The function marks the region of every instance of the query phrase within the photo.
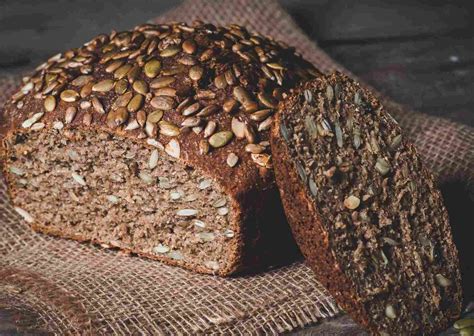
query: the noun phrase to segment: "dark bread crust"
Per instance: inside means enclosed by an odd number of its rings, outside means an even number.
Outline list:
[[[434,185],[432,174],[422,167],[414,173],[420,178],[414,182],[420,186],[427,185],[439,215],[439,225],[420,222],[425,228],[439,233],[428,238],[439,240],[434,244],[444,251],[432,267],[423,261],[424,275],[412,274],[411,277],[433,279],[432,269],[445,274],[450,280],[450,286],[434,285],[441,289],[432,289],[433,280],[416,284],[404,283],[410,270],[409,266],[399,265],[395,270],[385,269],[387,275],[391,274],[402,283],[388,283],[388,293],[368,294],[370,281],[361,276],[354,276],[353,269],[358,266],[358,260],[343,258],[340,253],[345,251],[338,244],[337,236],[355,237],[347,233],[360,228],[360,225],[349,224],[341,229],[335,223],[327,220],[346,210],[335,206],[325,210],[313,197],[308,183],[304,183],[296,165],[301,160],[301,156],[295,154],[293,140],[284,140],[281,129],[282,123],[287,127],[288,120],[300,120],[295,116],[303,106],[305,91],[309,90],[317,107],[321,97],[326,97],[326,86],[338,84],[340,92],[349,93],[342,100],[341,109],[351,110],[354,90],[366,99],[375,112],[377,108],[383,117],[388,116],[372,94],[344,75],[336,73],[303,84],[293,91],[291,95],[280,104],[278,114],[272,127],[271,144],[277,182],[287,218],[300,249],[318,279],[329,291],[340,305],[358,322],[364,326],[374,334],[423,335],[433,334],[448,327],[452,321],[460,315],[461,299],[460,273],[457,256],[457,250],[452,240],[447,214],[442,202],[441,195]],[[416,309],[412,314],[401,311],[402,316],[393,317],[392,310],[375,316],[374,310],[380,306],[392,304],[394,297],[409,300],[412,309]],[[413,159],[414,167],[418,160],[414,147],[403,139],[400,147]],[[389,129],[400,132],[398,125],[388,117],[387,129],[380,127],[382,134],[388,136]],[[410,252],[399,249],[399,241],[392,258],[402,256],[408,258]],[[430,302],[432,290],[441,295],[440,302]],[[329,157],[338,155],[345,147],[341,146],[332,153],[319,153]],[[430,317],[429,305],[438,306],[436,316]],[[331,193],[318,189],[318,193],[327,198],[333,197]],[[367,242],[377,230],[369,227]],[[407,297],[409,293],[418,293],[417,300]],[[349,256],[356,256],[357,250],[348,250]],[[388,174],[394,178],[401,172],[393,171]],[[296,139],[296,135],[290,132],[289,139]],[[293,122],[292,127],[304,123]],[[432,323],[425,322],[431,318],[434,318]],[[394,161],[394,169],[400,169]],[[342,126],[346,120],[339,119]],[[349,139],[343,137],[345,145]],[[412,241],[413,247],[419,242]],[[415,217],[422,214],[416,212]],[[335,135],[332,141],[337,141]],[[331,148],[337,148],[334,143]],[[403,232],[397,232],[403,237]],[[397,278],[397,272],[402,275]],[[379,211],[387,210],[382,207]],[[381,240],[385,237],[377,236]]]
[[[53,57],[38,68],[31,78],[25,78],[24,92],[19,91],[6,105],[3,113],[0,117],[0,133],[7,143],[20,133],[31,129],[21,125],[39,111],[44,113],[35,124],[44,124],[44,129],[52,128],[55,122],[62,122],[65,133],[69,128],[106,132],[139,141],[148,147],[147,139],[154,138],[165,147],[169,142],[178,140],[180,148],[179,161],[213,178],[234,201],[232,225],[238,238],[228,254],[233,261],[228,268],[220,270],[219,275],[228,275],[254,266],[262,261],[253,250],[263,248],[262,241],[271,241],[263,231],[270,229],[267,223],[257,223],[259,218],[278,202],[268,149],[253,158],[244,148],[248,142],[264,142],[269,140],[267,128],[257,132],[260,121],[256,122],[250,118],[251,107],[246,112],[242,103],[232,112],[223,111],[224,102],[235,95],[233,90],[239,86],[249,93],[248,100],[256,104],[258,110],[267,108],[258,97],[259,93],[268,94],[275,101],[281,100],[287,90],[295,86],[298,82],[319,75],[318,71],[289,48],[269,39],[248,32],[243,28],[235,25],[225,28],[197,22],[190,26],[180,23],[138,26],[133,31],[100,35],[79,49],[74,49]],[[163,119],[178,126],[187,118],[175,109],[186,99],[191,98],[189,103],[200,102],[200,109],[194,116],[206,106],[216,104],[217,110],[213,114],[202,117],[201,126],[214,121],[217,125],[217,132],[231,130],[232,119],[236,118],[245,123],[254,132],[253,136],[242,139],[235,136],[225,145],[219,148],[212,148],[208,154],[200,155],[200,142],[204,139],[202,130],[198,135],[188,127],[182,127],[179,135],[171,137],[156,131],[158,124],[149,135],[144,124],[134,130],[124,130],[126,126],[139,118],[138,112],[144,111],[146,116],[158,108],[151,106],[158,89],[151,89],[151,82],[165,73],[176,80],[167,86],[175,92],[173,108],[163,108]],[[112,107],[120,95],[113,88],[105,92],[91,92],[73,102],[60,99],[61,92],[72,90],[79,94],[86,85],[72,85],[73,80],[81,76],[91,76],[90,83],[97,83],[108,78],[119,82],[115,74],[106,70],[112,63],[122,60],[124,64],[139,65],[141,71],[136,78],[124,77],[129,83],[126,91],[137,95],[131,84],[141,79],[150,88],[138,110],[131,107],[125,118],[117,117],[110,122],[109,114],[119,109]],[[161,61],[161,69],[157,75],[150,77],[144,74],[146,65],[152,59]],[[81,109],[80,102],[91,101],[91,97],[97,97],[106,112],[101,114],[93,105]],[[190,78],[189,72],[192,67],[199,65],[204,69],[204,73],[198,81]],[[55,106],[52,111],[45,111],[45,100],[47,96],[55,96]],[[70,123],[65,122],[66,110],[72,106],[77,107],[77,112]],[[235,153],[239,158],[238,164],[231,168],[226,162],[229,153]],[[170,46],[179,46],[179,51],[175,55],[165,56],[161,53]],[[216,76],[225,76],[227,84],[217,88]],[[48,85],[57,82],[57,88],[48,92]],[[127,57],[121,57],[119,53],[131,51]],[[14,187],[10,183],[10,194],[14,196]],[[46,232],[61,236],[61,232]],[[69,237],[80,241],[84,237]],[[184,48],[185,41],[193,41]],[[89,117],[93,119],[89,122],[83,122]],[[8,177],[7,166],[4,173]]]

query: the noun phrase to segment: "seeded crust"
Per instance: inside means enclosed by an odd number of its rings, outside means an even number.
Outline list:
[[[12,149],[27,132],[57,132],[68,138],[74,137],[75,132],[90,133],[95,137],[105,133],[121,138],[126,142],[139,142],[145,149],[158,149],[160,155],[168,155],[184,166],[189,166],[204,177],[210,178],[220,191],[233,200],[229,215],[231,228],[236,235],[228,242],[226,266],[217,270],[174,260],[161,256],[157,259],[201,272],[228,275],[264,264],[280,245],[291,240],[285,232],[283,220],[272,223],[271,209],[278,208],[279,203],[272,170],[271,156],[269,150],[269,130],[277,103],[299,82],[319,75],[318,71],[296,54],[293,49],[234,25],[223,28],[195,21],[192,26],[180,23],[156,25],[147,24],[136,27],[133,31],[100,35],[80,48],[56,55],[38,67],[31,77],[24,78],[24,85],[6,105],[0,120],[0,133],[4,137],[2,154],[8,163],[3,167],[14,206],[22,201],[16,199],[19,176],[12,172],[12,158],[19,154]],[[63,237],[62,230],[51,230],[48,223],[35,220],[33,229]],[[76,235],[67,237],[79,240],[89,240],[106,245],[114,245],[98,236]],[[266,231],[277,232],[276,236],[268,235]],[[139,250],[131,250],[136,253],[146,254]],[[34,147],[28,155],[35,155]],[[26,214],[34,218],[34,213]]]
[[[276,178],[286,215],[300,249],[319,280],[350,315],[374,334],[387,335],[429,335],[448,327],[460,314],[462,296],[456,247],[453,243],[446,211],[431,174],[424,169],[413,145],[405,140],[398,125],[371,93],[346,76],[337,73],[304,83],[280,104],[278,114],[272,127],[271,142]]]

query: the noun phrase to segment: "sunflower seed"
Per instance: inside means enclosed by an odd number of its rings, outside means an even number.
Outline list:
[[[267,63],[266,65],[271,68],[277,70],[283,70],[285,69],[281,64],[274,62],[270,63]]]
[[[106,197],[109,202],[113,204],[115,204],[119,203],[119,198],[117,196],[113,195],[107,195]]]
[[[250,115],[250,119],[256,121],[261,121],[267,118],[273,111],[272,109],[265,109],[254,112]]]
[[[258,125],[258,131],[264,131],[269,130],[273,122],[273,118],[271,117],[269,117],[266,119]]]
[[[169,257],[175,260],[182,260],[184,258],[181,252],[179,251],[170,251],[168,254]]]
[[[159,150],[155,150],[157,149],[153,150],[149,159],[148,165],[150,170],[152,170],[157,167],[158,163],[159,156],[158,151]]]
[[[181,51],[181,47],[177,45],[170,45],[165,49],[161,51],[159,55],[162,57],[172,57],[174,56]]]
[[[313,178],[309,178],[309,183],[308,181],[310,191],[313,196],[317,196],[317,193],[318,189],[316,184]]]
[[[80,104],[80,108],[84,110],[90,108],[91,106],[91,102],[87,101],[82,101]]]
[[[44,103],[44,107],[47,112],[52,112],[56,107],[56,100],[54,96],[49,96],[45,98]]]
[[[138,175],[138,176],[143,182],[147,184],[151,184],[154,183],[154,180],[152,176],[144,172],[140,172]]]
[[[147,119],[146,112],[142,110],[139,110],[136,115],[136,117],[138,124],[142,127],[144,126]]]
[[[153,59],[149,61],[144,65],[144,71],[145,75],[149,78],[154,78],[157,76],[161,69],[161,63],[160,61],[156,59]]]
[[[205,139],[201,139],[199,143],[199,151],[201,155],[204,155],[208,153],[210,149],[209,142]]]
[[[152,112],[147,116],[147,122],[153,123],[157,123],[162,119],[163,115],[163,111],[161,110],[156,110]]]
[[[133,66],[129,64],[125,64],[117,69],[114,73],[114,78],[119,79],[121,79],[125,77],[132,67]]]
[[[170,97],[164,96],[157,96],[159,97],[154,97],[150,102],[151,106],[157,109],[165,110],[169,110],[174,108],[176,105],[176,103],[174,99]]]
[[[36,113],[31,117],[23,122],[22,125],[23,128],[29,128],[43,117],[44,113],[45,112],[40,112]]]
[[[233,95],[237,101],[243,104],[244,102],[251,101],[252,99],[250,95],[244,88],[240,86],[236,86],[233,90]]]
[[[212,203],[212,207],[219,208],[225,206],[227,201],[225,201],[227,200],[223,197],[218,199]]]
[[[197,237],[203,241],[208,242],[214,241],[215,240],[215,236],[214,233],[210,232],[200,232],[196,234]]]
[[[154,80],[150,83],[150,87],[153,89],[157,89],[169,86],[171,84],[177,80],[173,77],[163,76],[164,77],[160,77]]]
[[[227,85],[227,81],[225,80],[225,76],[226,75],[222,74],[217,76],[214,78],[214,85],[215,85],[217,89],[224,89]]]
[[[118,60],[114,61],[112,61],[105,69],[106,72],[108,73],[112,73],[119,68],[124,64],[124,61]]]
[[[120,107],[126,107],[129,103],[130,101],[133,97],[133,93],[129,91],[118,97],[114,102],[112,106],[112,109],[116,109]]]
[[[474,318],[470,317],[472,318],[464,318],[457,321],[453,325],[455,329],[461,330],[460,332],[464,329],[474,327]],[[465,310],[465,312],[469,312],[473,310],[471,309],[470,311],[469,306],[472,305],[471,302]],[[471,334],[466,334],[466,336],[472,336],[472,332]],[[460,334],[460,336],[465,336],[461,334]]]
[[[75,172],[72,172],[72,177],[75,182],[83,186],[87,186],[85,179],[80,175]]]
[[[269,108],[276,108],[278,103],[272,96],[264,92],[260,92],[257,96],[260,103]]]
[[[144,101],[144,96],[140,94],[136,94],[130,101],[127,106],[127,110],[130,112],[135,112],[139,110],[142,106]]]
[[[90,126],[92,122],[92,114],[87,112],[87,113],[84,114],[83,119],[83,124],[87,126]]]
[[[375,165],[375,169],[383,176],[387,174],[390,170],[390,166],[388,162],[384,159],[382,158],[378,158],[376,163]]]
[[[442,287],[448,287],[452,285],[452,281],[448,279],[441,274],[439,274],[439,273],[435,275],[436,283]]]
[[[132,86],[135,91],[140,94],[145,95],[148,93],[149,89],[148,90],[148,85],[145,81],[139,80],[140,81],[135,81]]]
[[[229,209],[226,207],[220,207],[222,208],[218,208],[217,211],[218,215],[222,216],[226,216],[229,212]]]
[[[161,143],[154,139],[149,138],[146,142],[147,142],[147,144],[157,148],[161,150],[164,150],[164,146]]]
[[[55,121],[53,124],[53,128],[57,130],[59,130],[63,129],[64,125],[61,121]]]
[[[29,223],[33,223],[34,222],[34,218],[25,210],[21,208],[17,207],[15,207],[16,212],[27,222]]]
[[[124,129],[125,131],[129,131],[134,130],[140,128],[140,126],[137,120],[135,119],[134,119],[130,121]]]
[[[223,109],[226,113],[230,113],[237,109],[237,108],[239,104],[236,100],[232,98],[227,98],[223,104]]]
[[[402,137],[402,135],[400,134],[394,137],[390,143],[390,148],[393,150],[397,149],[401,143]]]
[[[181,124],[182,127],[194,127],[198,126],[201,122],[201,119],[196,117],[189,117],[185,119],[184,119],[182,123]]]
[[[230,238],[234,237],[234,234],[233,230],[227,229],[223,232],[223,234],[224,236],[228,238]]]
[[[45,126],[45,124],[43,123],[37,123],[33,124],[30,128],[31,130],[36,131],[44,128]]]
[[[153,138],[157,136],[158,132],[158,128],[156,124],[154,123],[146,122],[145,125],[145,132],[148,137]]]
[[[361,139],[361,135],[360,131],[358,127],[354,127],[353,132],[353,144],[355,149],[358,149],[360,146],[362,141]]]
[[[171,156],[177,158],[181,157],[180,156],[180,147],[179,143],[176,139],[172,139],[165,147],[165,151]]]
[[[232,131],[234,134],[238,139],[242,139],[245,138],[245,130],[246,126],[244,122],[241,121],[235,117],[233,117],[231,123],[231,127]]]
[[[198,117],[206,117],[211,115],[215,113],[219,108],[218,106],[214,104],[211,104],[205,107],[198,113],[197,114]]]
[[[334,91],[331,85],[328,85],[326,89],[326,96],[329,102],[333,102],[332,101],[334,97]]]
[[[205,228],[206,226],[206,225],[203,221],[195,219],[193,219],[192,222],[195,226],[201,228]]]
[[[388,318],[392,319],[395,319],[397,317],[396,314],[395,308],[391,305],[390,304],[386,306],[385,310],[385,314]]]
[[[289,132],[286,126],[282,123],[280,125],[280,133],[286,142],[289,142],[290,140]]]
[[[197,102],[190,105],[183,110],[182,113],[185,116],[189,116],[194,114],[199,110],[200,106],[199,102]]]
[[[167,96],[174,97],[178,94],[177,93],[176,89],[169,87],[164,87],[162,88],[156,89],[154,92],[156,97],[157,96]]]
[[[66,102],[73,102],[77,101],[80,97],[80,96],[76,91],[72,90],[65,90],[61,92],[60,96],[61,100],[65,101]]]
[[[197,46],[194,40],[190,39],[187,40],[182,43],[182,47],[183,51],[189,54],[194,54],[197,48]]]
[[[93,96],[91,100],[92,104],[93,107],[96,112],[100,114],[105,114],[105,110],[103,105],[99,99],[97,97]]]
[[[181,209],[176,212],[176,214],[179,216],[185,217],[189,217],[196,216],[198,214],[198,210],[192,209]]]
[[[336,137],[336,141],[339,148],[341,148],[343,147],[343,143],[342,132],[340,125],[338,121],[337,120],[334,124],[335,133]]]
[[[215,131],[217,127],[217,123],[214,121],[209,121],[204,129],[204,137],[207,138],[211,136]]]
[[[167,121],[161,120],[159,123],[160,134],[171,137],[177,136],[180,134],[180,130],[179,127],[172,123]]]
[[[209,138],[209,142],[212,147],[217,148],[225,146],[226,144],[230,142],[233,136],[233,133],[229,131],[222,131],[214,134]]]
[[[107,125],[112,128],[114,128],[123,124],[128,119],[129,113],[127,109],[123,107],[121,107],[116,110],[113,110],[108,113],[107,118]]]
[[[245,151],[251,153],[255,154],[259,154],[263,152],[266,149],[262,146],[257,144],[247,144],[245,147]]]
[[[353,210],[359,207],[360,203],[360,199],[358,197],[351,195],[345,199],[344,202],[344,206],[349,209]]]
[[[198,187],[199,189],[203,190],[209,188],[212,184],[212,180],[208,179],[203,179],[199,182]]]
[[[204,69],[200,66],[195,65],[197,66],[193,66],[189,69],[189,73],[188,74],[191,79],[195,81],[196,81],[200,80],[204,73]]]
[[[153,252],[157,254],[161,254],[168,253],[170,250],[171,249],[167,246],[160,244],[153,248]]]
[[[399,244],[399,243],[392,239],[388,237],[382,237],[383,241],[388,244],[392,246],[398,246]]]
[[[107,80],[103,80],[97,83],[92,86],[92,91],[97,92],[106,92],[110,91],[113,87],[114,85],[114,81],[109,79],[105,79]]]
[[[229,167],[232,167],[236,166],[239,160],[238,156],[234,153],[229,153],[228,157],[227,158],[226,162]]]
[[[20,176],[24,175],[25,174],[24,170],[21,169],[13,166],[10,166],[9,171],[14,174]]]

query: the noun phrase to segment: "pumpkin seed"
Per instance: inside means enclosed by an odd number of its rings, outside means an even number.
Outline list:
[[[47,112],[52,112],[56,107],[56,100],[54,96],[49,96],[45,98],[44,103],[44,107]]]
[[[154,78],[157,76],[161,69],[161,63],[160,61],[156,59],[152,59],[145,64],[144,68],[144,72],[146,76],[150,78]]]
[[[164,76],[156,79],[151,82],[150,85],[151,88],[156,89],[166,87],[173,83],[176,79],[174,77]]]
[[[115,85],[115,92],[118,94],[124,94],[128,88],[128,82],[126,80],[122,79],[122,80],[117,81]]]
[[[233,133],[229,131],[222,131],[214,134],[209,138],[209,142],[212,147],[217,148],[225,146],[226,144],[230,142],[233,136]]]
[[[174,56],[181,51],[181,47],[177,45],[170,45],[165,49],[161,51],[159,55],[162,57],[170,57]]]
[[[129,64],[125,64],[117,69],[114,73],[114,78],[119,79],[121,79],[125,77],[132,67],[133,66]]]
[[[148,85],[145,81],[139,80],[140,81],[135,81],[132,86],[135,91],[140,94],[145,95],[148,93],[149,89],[148,90]]]
[[[109,79],[105,79],[107,80],[103,80],[97,83],[92,86],[92,91],[99,92],[106,92],[110,91],[113,87],[114,85],[114,81]]]
[[[144,101],[144,96],[140,94],[136,94],[130,101],[127,106],[127,110],[130,112],[135,112],[139,110],[142,106]]]
[[[72,90],[65,90],[61,92],[60,96],[61,100],[65,101],[66,102],[73,102],[77,101],[80,97],[80,96],[76,91]]]
[[[129,113],[127,109],[123,107],[118,108],[118,109],[110,111],[107,116],[107,125],[112,128],[119,126],[124,123],[128,119]]]

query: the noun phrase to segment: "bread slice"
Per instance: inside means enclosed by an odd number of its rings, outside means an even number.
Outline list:
[[[341,74],[337,73],[328,76],[320,77],[304,84],[280,104],[279,113],[272,128],[271,141],[276,177],[286,214],[299,247],[319,280],[323,283],[341,306],[356,320],[376,335],[426,335],[445,328],[459,315],[461,302],[460,274],[456,248],[453,243],[447,214],[441,196],[430,173],[424,168],[414,147],[405,139],[399,126],[374,96],[356,82]]]
[[[276,106],[287,90],[302,80],[314,77],[318,72],[291,49],[236,25],[221,27],[197,22],[191,26],[180,23],[138,26],[134,30],[98,36],[83,46],[54,56],[39,67],[7,105],[1,121],[6,176],[12,201],[17,210],[37,231],[83,241],[92,241],[106,247],[114,247],[205,273],[228,275],[274,262],[290,249],[293,243],[285,222],[273,177],[269,147],[269,130]]]

